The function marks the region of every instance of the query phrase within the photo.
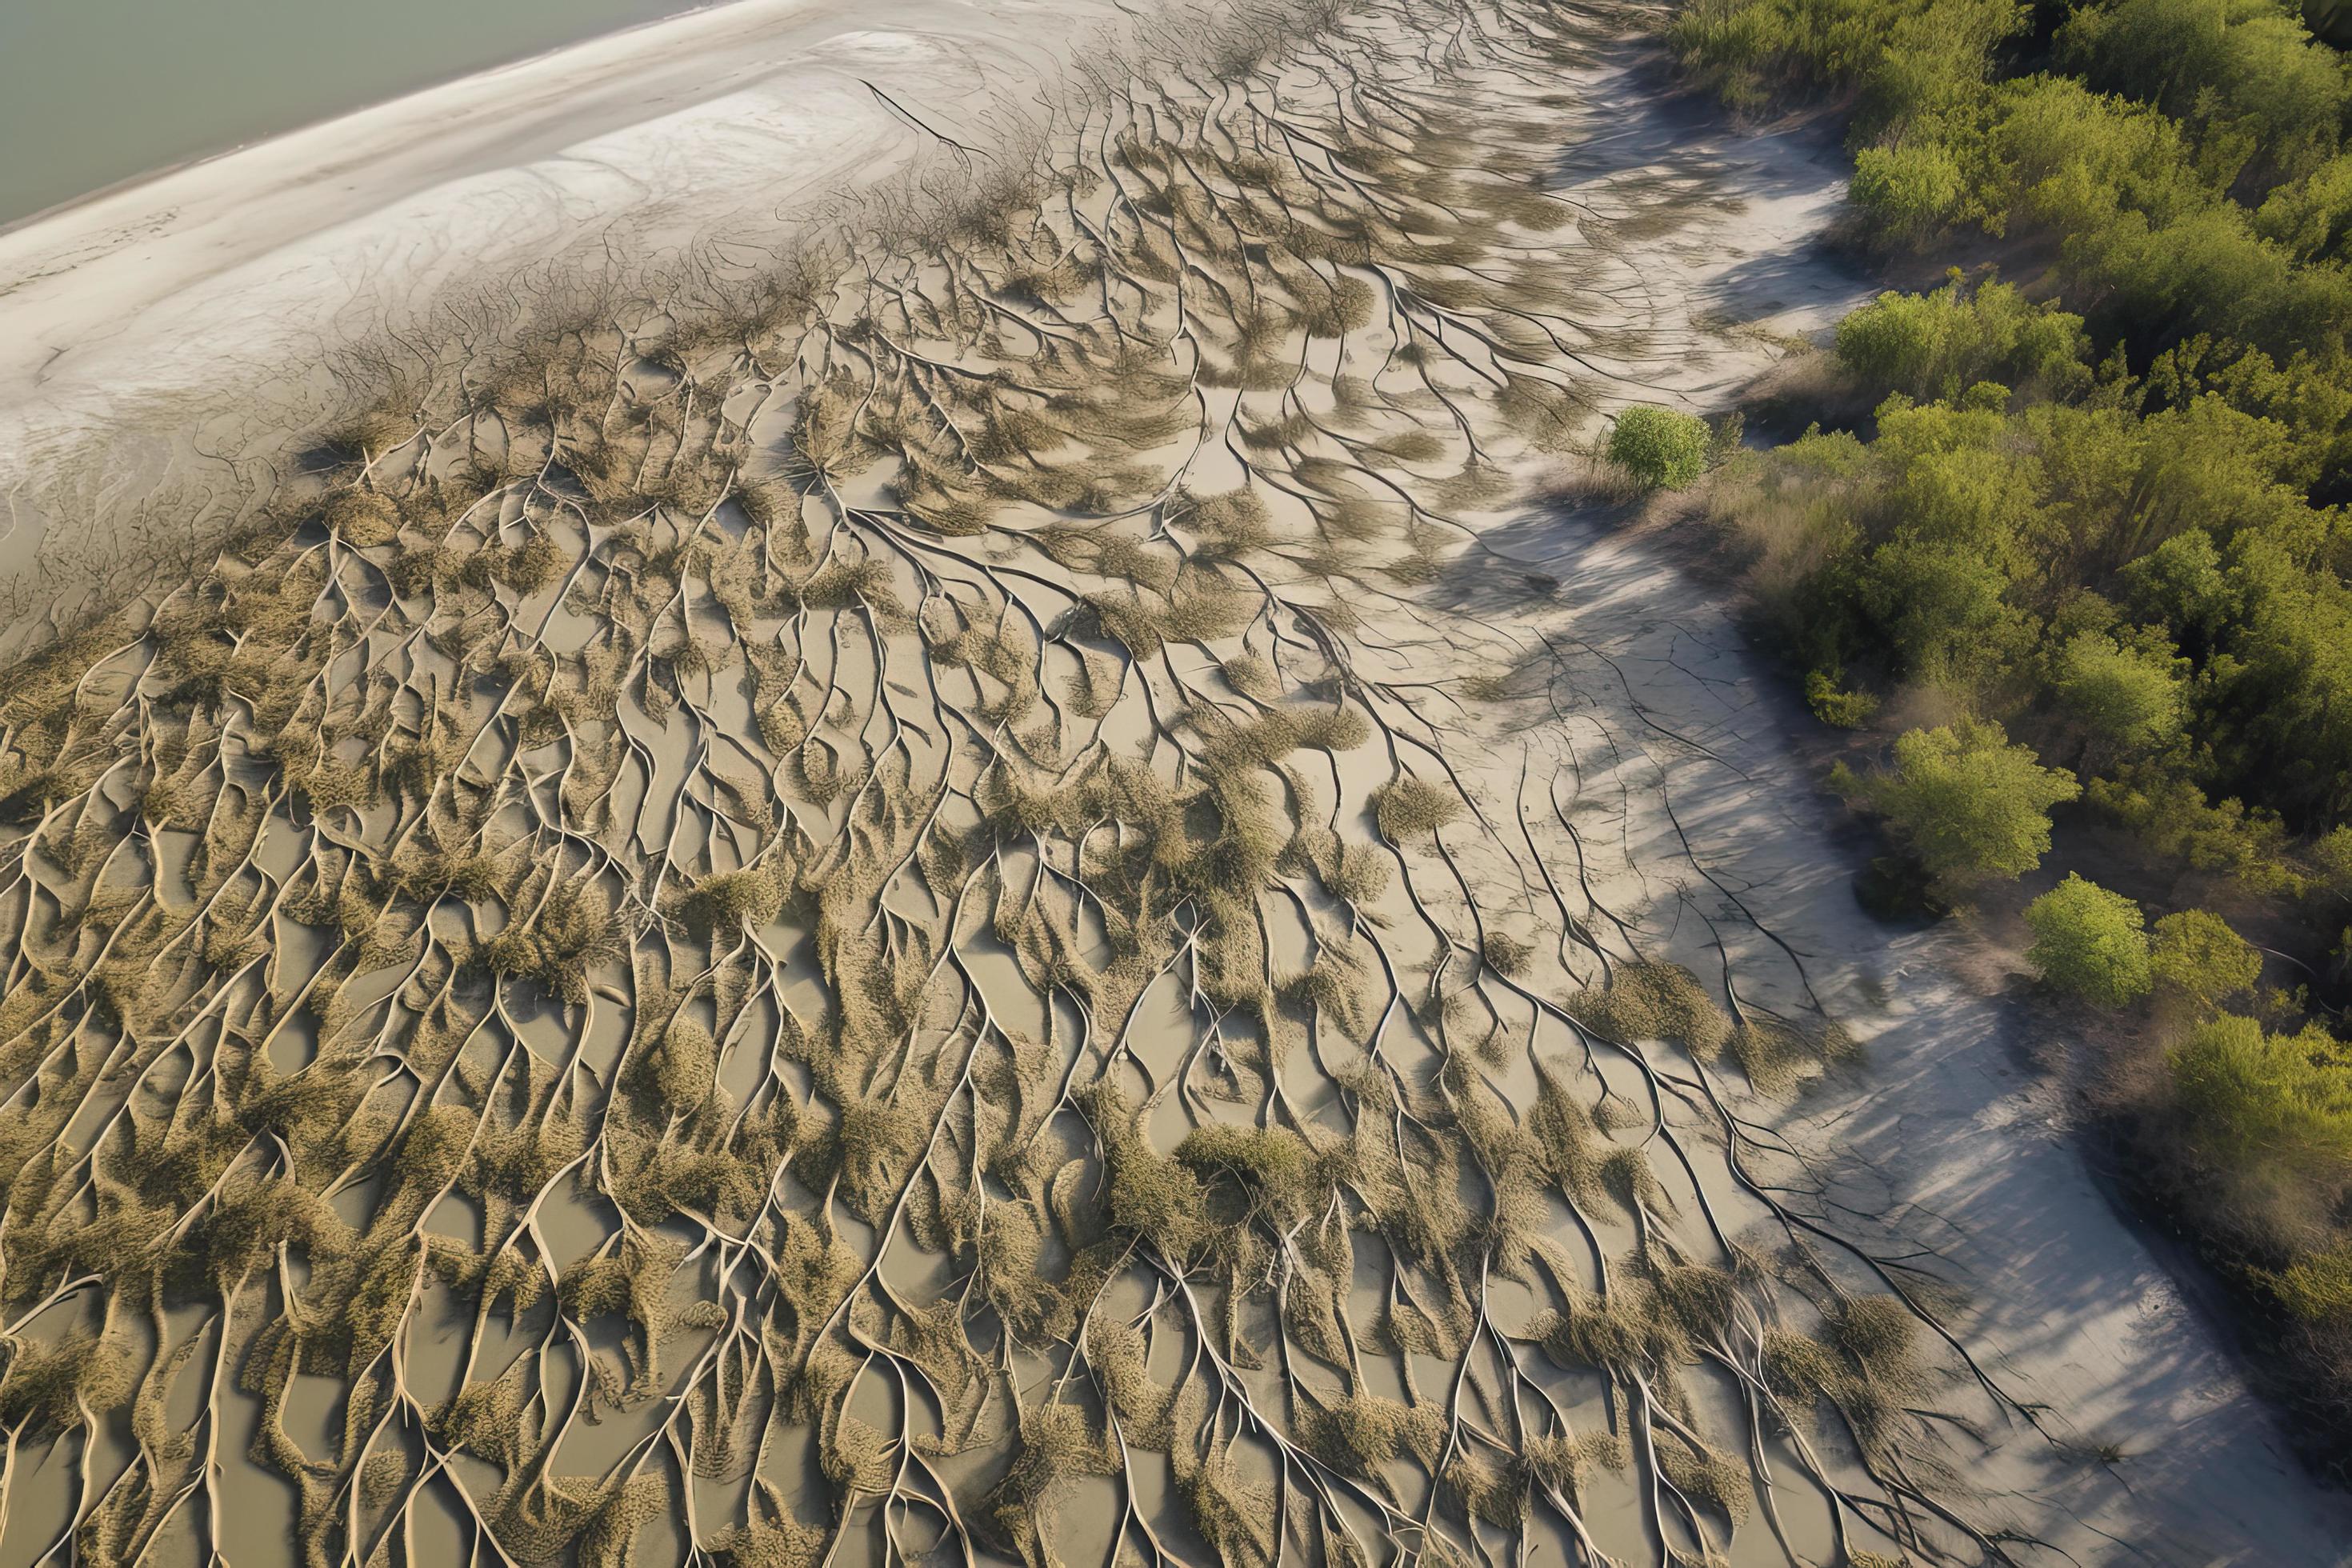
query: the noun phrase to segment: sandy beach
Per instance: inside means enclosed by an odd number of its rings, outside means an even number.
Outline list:
[[[429,90],[144,180],[0,234],[0,442],[12,508],[0,545],[0,577],[27,569],[46,525],[22,480],[54,466],[91,430],[106,431],[150,486],[185,471],[189,457],[152,432],[212,420],[265,444],[272,424],[316,416],[333,391],[299,369],[388,325],[422,319],[450,294],[594,251],[637,268],[737,231],[771,245],[835,196],[887,182],[935,136],[989,140],[1034,106],[1013,84],[1036,90],[1118,14],[1110,5],[913,3],[888,10],[817,0],[740,0],[625,31]],[[891,104],[924,104],[922,130]]]

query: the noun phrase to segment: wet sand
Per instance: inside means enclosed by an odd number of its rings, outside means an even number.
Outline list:
[[[296,0],[229,0],[197,10],[138,0],[87,0],[71,6],[24,6],[0,16],[0,144],[25,151],[0,172],[0,229],[111,187],[422,89],[689,7],[672,0],[532,0],[486,7],[439,0],[391,8],[307,5]]]

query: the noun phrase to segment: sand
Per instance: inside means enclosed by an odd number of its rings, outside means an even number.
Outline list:
[[[273,148],[247,169],[386,164],[380,194],[211,268],[198,223],[114,334],[76,332],[16,416],[44,438],[165,416],[234,346],[253,385],[282,385],[284,348],[617,232],[634,287],[689,241],[728,227],[782,254],[802,222],[875,237],[789,310],[675,337],[673,300],[602,307],[517,376],[485,352],[457,415],[385,405],[310,510],[135,602],[8,698],[6,1116],[59,1152],[10,1193],[16,1331],[67,1357],[97,1423],[51,1406],[10,1468],[0,1568],[85,1530],[167,1561],[289,1562],[292,1536],[425,1563],[578,1537],[591,1560],[865,1560],[959,1544],[980,1558],[1267,1563],[1278,1519],[1293,1551],[1601,1561],[2168,1563],[2340,1562],[2352,1518],[2283,1458],[2273,1427],[2069,1150],[1998,1008],[1953,979],[1949,938],[1878,928],[1852,901],[1853,860],[1790,739],[1804,721],[1708,594],[1591,510],[1530,500],[1568,437],[1630,397],[1711,408],[1865,291],[1819,248],[1842,171],[1818,130],[1738,137],[1664,91],[1630,15],[1507,5],[1144,38],[1150,72],[1058,101],[1035,209],[1016,224],[958,195],[1085,34],[1032,11],[727,9],[444,89],[452,141],[410,158],[393,106]],[[95,321],[137,268],[122,248],[25,286]],[[917,160],[956,190],[900,223],[874,192]],[[200,1281],[152,1314],[128,1258],[184,1258]],[[221,219],[247,203],[226,160],[199,169]],[[646,68],[694,102],[646,117]],[[130,1239],[80,1259],[93,1217]]]
[[[46,523],[25,482],[50,471],[96,429],[151,483],[190,468],[187,453],[147,438],[152,430],[213,420],[215,447],[268,442],[276,426],[332,405],[331,390],[303,372],[341,344],[425,315],[436,303],[486,283],[503,290],[528,267],[593,249],[638,268],[740,229],[768,245],[835,195],[885,183],[937,135],[986,141],[1034,105],[1002,93],[1050,82],[1118,14],[1108,2],[897,0],[886,10],[839,0],[739,0],[612,35],[409,96],[109,192],[0,234],[0,484],[10,500],[0,531],[0,582],[30,569]],[[925,105],[921,130],[883,99]]]
[[[1705,868],[1737,888],[1758,919],[1805,956],[1830,1007],[1867,1040],[1866,1062],[1770,1120],[1825,1182],[1808,1211],[1850,1229],[1856,1213],[1887,1215],[1890,1232],[1935,1249],[1937,1270],[1965,1292],[1955,1321],[2000,1379],[2046,1409],[2050,1438],[2079,1451],[2035,1453],[2036,1438],[2019,1427],[1989,1460],[2016,1489],[2005,1504],[2015,1522],[2084,1562],[2185,1564],[2345,1562],[2350,1512],[2341,1495],[2317,1488],[2291,1452],[2275,1414],[2252,1397],[2221,1344],[2216,1325],[2196,1310],[2087,1169],[2072,1138],[2063,1092],[2038,1073],[2018,1010],[1961,982],[1962,942],[1944,931],[1894,933],[1861,912],[1851,893],[1859,855],[1791,739],[1810,721],[1773,672],[1746,648],[1706,589],[1592,520],[1570,515],[1531,518],[1493,535],[1497,545],[1558,573],[1579,630],[1629,676],[1628,703],[1616,721],[1637,736],[1655,724],[1686,744],[1652,735],[1640,749],[1656,766],[1651,816],[1629,828],[1646,877],[1685,862],[1662,807],[1670,797]]]

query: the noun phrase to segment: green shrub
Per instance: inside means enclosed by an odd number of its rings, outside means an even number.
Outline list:
[[[2151,957],[2152,973],[2157,984],[2208,1006],[2249,990],[2260,977],[2263,963],[2258,951],[2236,933],[2222,918],[2207,910],[2189,910],[2162,917],[2156,922]]]
[[[2288,838],[2277,814],[2247,807],[2235,798],[2210,803],[2194,782],[2158,766],[2135,764],[2119,769],[2116,777],[2093,780],[2085,791],[2085,803],[2135,833],[2148,850],[2197,869],[2227,873],[2251,890],[2261,892],[2292,891],[2299,879],[2283,858]]]
[[[1832,786],[1884,817],[1890,831],[1929,876],[1947,885],[2019,876],[2037,864],[2050,846],[2050,807],[2076,798],[2080,791],[2071,772],[2042,767],[2031,748],[2010,742],[2000,725],[1965,718],[1953,725],[1908,731],[1896,741],[1892,769],[1859,778],[1841,763],[1832,775]]]
[[[1958,216],[1966,187],[1960,166],[1948,152],[1932,143],[1907,143],[1898,148],[1866,148],[1858,155],[1849,199],[1866,219],[1873,234],[1890,242],[1916,245],[1936,236]]]
[[[2352,1172],[2352,1058],[2345,1045],[2315,1026],[2294,1035],[2267,1033],[2255,1019],[2224,1013],[2207,1021],[2169,1054],[2176,1101],[2190,1152],[2209,1167],[2265,1185],[2295,1181],[2336,1183]]]
[[[2136,902],[2071,873],[2062,884],[2029,904],[2024,916],[2036,939],[2026,955],[2045,983],[2061,991],[2107,1007],[2118,1007],[2147,993],[2153,984],[2150,950],[2143,914]]]
[[[1882,541],[1853,561],[1852,593],[1874,643],[1890,644],[1902,672],[1927,680],[1977,689],[2033,646],[2036,624],[2015,593],[2021,538],[2032,536],[2040,520],[2035,470],[2007,450],[2008,420],[1998,412],[1935,405],[1910,408],[1893,398],[1880,411],[1878,490],[1871,499],[1868,520]]]
[[[1626,408],[1617,417],[1607,446],[1607,458],[1643,489],[1677,489],[1695,481],[1706,469],[1711,435],[1704,421],[1691,415],[1648,405]]]
[[[2311,855],[2321,885],[2337,896],[2352,896],[2352,826],[2339,826],[2323,836],[2314,844]]]
[[[2124,645],[2104,633],[2078,633],[2063,646],[2053,671],[2052,688],[2056,700],[2101,742],[2116,749],[2143,750],[2158,747],[2179,734],[2183,716],[2183,689],[2177,657]]]
[[[1840,362],[1877,393],[1900,392],[1916,398],[1958,401],[1965,389],[1985,380],[2061,398],[2084,390],[2090,383],[2089,345],[2081,317],[2058,310],[2053,302],[2032,305],[2013,286],[1991,281],[1970,289],[1955,268],[1947,285],[1927,295],[1887,292],[1846,316],[1836,330],[1835,351]]]
[[[1840,689],[1837,675],[1818,668],[1806,676],[1805,689],[1808,705],[1814,716],[1823,722],[1839,728],[1858,729],[1867,724],[1879,710],[1879,700],[1874,695],[1864,691]]]

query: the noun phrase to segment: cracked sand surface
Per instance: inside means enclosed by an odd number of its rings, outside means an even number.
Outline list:
[[[2056,1118],[2003,1004],[1972,995],[1947,969],[1956,940],[1940,931],[1894,932],[1862,913],[1850,890],[1856,862],[1835,831],[1838,805],[1821,793],[1788,738],[1810,721],[1777,677],[1746,651],[1706,589],[1586,519],[1538,517],[1489,532],[1495,545],[1556,574],[1572,622],[1627,669],[1642,713],[1724,758],[1653,742],[1676,799],[1706,803],[1683,821],[1711,870],[1734,880],[1766,923],[1808,957],[1829,1007],[1864,1040],[1864,1064],[1773,1119],[1789,1142],[1834,1179],[1815,1212],[1885,1215],[1891,1232],[1937,1250],[1936,1270],[1965,1293],[1956,1322],[2021,1397],[2047,1405],[2054,1436],[2087,1447],[2117,1444],[2127,1457],[2112,1468],[2036,1453],[2031,1436],[2013,1437],[1993,1459],[2020,1527],[2049,1533],[2080,1562],[2186,1564],[2346,1562],[2352,1510],[2311,1482],[2197,1312],[2092,1179]],[[1713,648],[1695,682],[1683,667],[1691,627]]]
[[[333,489],[26,676],[8,702],[6,867],[9,1321],[73,1400],[35,1402],[11,1463],[0,1562],[105,1560],[581,1561],[1104,1560],[1829,1563],[1895,1542],[1934,1562],[2338,1562],[2347,1518],[2272,1449],[2268,1424],[2056,1136],[1995,1012],[1947,977],[1944,938],[1873,926],[1787,737],[1801,717],[1707,596],[1631,541],[1514,497],[1567,427],[1625,395],[1715,401],[1857,295],[1811,246],[1839,173],[1818,139],[1739,140],[1654,97],[1612,12],[1515,5],[1370,7],[1242,41],[1146,30],[1040,152],[1046,180],[975,205],[853,207],[846,254],[799,253],[786,294],[709,262],[719,330],[590,293],[457,352],[457,382],[374,410]],[[898,47],[866,31],[825,46],[866,63]]]

